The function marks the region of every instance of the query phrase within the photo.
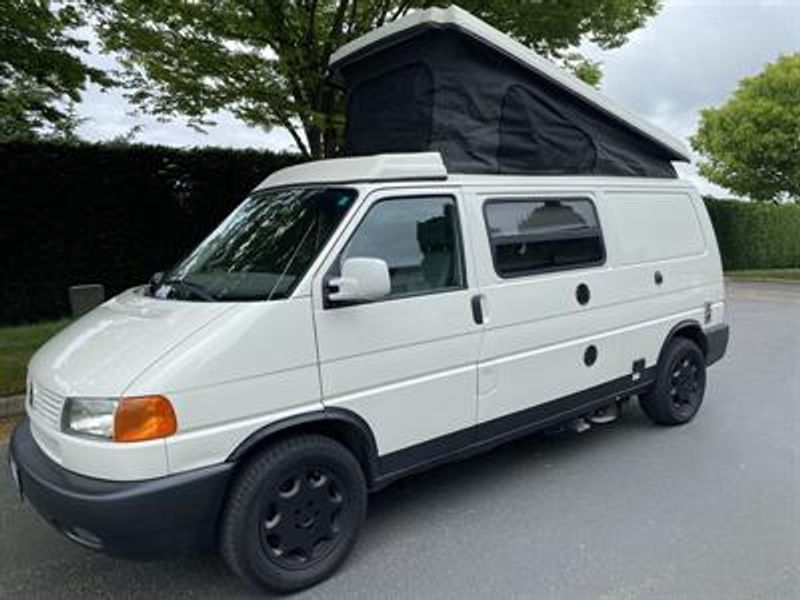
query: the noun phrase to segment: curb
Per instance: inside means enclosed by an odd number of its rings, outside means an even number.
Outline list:
[[[0,418],[20,415],[24,413],[25,395],[16,395],[14,396],[0,397]]]
[[[746,277],[730,276],[725,275],[725,282],[738,283],[746,283],[757,284],[761,283],[766,284],[775,284],[787,286],[800,286],[800,280],[796,280],[776,278],[758,278],[754,277],[750,278]]]

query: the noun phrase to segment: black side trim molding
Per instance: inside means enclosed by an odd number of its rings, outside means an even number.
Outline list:
[[[658,363],[662,363],[662,358],[667,348],[674,337],[680,332],[687,333],[690,338],[695,340],[700,346],[702,351],[705,353],[707,349],[705,345],[706,344],[705,335],[701,326],[696,320],[683,320],[672,327],[663,343],[659,354]]]
[[[705,329],[705,334],[707,342],[706,365],[710,366],[722,359],[726,352],[729,341],[729,326],[726,324],[719,324]]]
[[[253,433],[236,448],[227,459],[226,463],[235,463],[244,458],[248,452],[267,439],[293,428],[298,427],[305,427],[306,429],[321,428],[323,433],[330,428],[345,437],[348,446],[357,450],[360,458],[366,467],[368,479],[373,480],[378,472],[378,454],[376,442],[372,431],[368,424],[358,415],[351,411],[336,407],[329,407],[322,410],[317,410],[304,413],[272,423]]]
[[[654,366],[638,372],[641,376],[635,379],[633,374],[542,404],[424,442],[380,457],[379,462],[380,474],[374,483],[374,488],[380,488],[401,477],[447,462],[459,459],[488,450],[500,444],[582,415],[606,404],[618,397],[626,396],[644,390],[654,382],[657,370]]]

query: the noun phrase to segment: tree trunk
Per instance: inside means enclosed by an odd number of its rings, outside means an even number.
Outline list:
[[[312,160],[316,160],[324,157],[323,152],[323,146],[322,131],[316,124],[306,123],[304,126],[304,131],[306,136],[309,153]]]
[[[344,141],[341,137],[339,131],[332,127],[328,127],[324,133],[324,146],[325,156],[328,158],[337,157],[342,155],[344,151]]]
[[[332,94],[325,93],[319,107],[312,107],[312,113],[325,116],[321,119],[323,125],[306,121],[302,124],[307,139],[310,158],[315,159],[340,157],[344,150],[344,143],[342,127],[337,127],[337,121],[341,122],[340,108]]]

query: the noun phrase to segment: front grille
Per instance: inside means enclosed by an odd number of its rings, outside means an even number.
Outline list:
[[[34,385],[31,400],[31,409],[34,413],[42,418],[47,424],[56,429],[60,429],[62,409],[65,399],[57,394],[46,389],[39,385]]]

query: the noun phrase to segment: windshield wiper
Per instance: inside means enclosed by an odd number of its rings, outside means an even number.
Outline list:
[[[194,294],[198,297],[206,301],[213,302],[218,299],[202,285],[180,279],[166,279],[159,282],[159,287],[162,286],[180,287]]]

